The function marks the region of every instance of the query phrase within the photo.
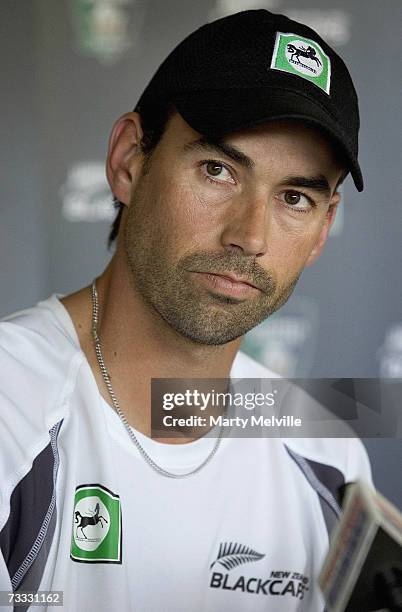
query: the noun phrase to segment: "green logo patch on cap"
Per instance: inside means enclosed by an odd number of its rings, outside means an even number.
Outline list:
[[[271,68],[299,76],[313,83],[328,94],[330,90],[331,72],[331,65],[329,57],[325,54],[320,45],[313,41],[295,34],[277,32],[276,40],[271,64]]]
[[[70,555],[73,560],[85,562],[121,563],[121,539],[122,534],[121,515],[121,509],[119,496],[114,494],[105,487],[97,484],[78,486],[75,491],[72,534]]]

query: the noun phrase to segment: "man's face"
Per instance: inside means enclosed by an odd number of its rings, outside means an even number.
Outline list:
[[[316,131],[296,123],[274,123],[230,134],[218,145],[208,143],[176,113],[169,121],[162,139],[154,151],[146,169],[133,186],[124,230],[124,247],[132,285],[147,303],[176,331],[195,342],[208,345],[224,344],[241,337],[284,304],[292,292],[303,269],[317,254],[313,249],[325,240],[331,217],[331,199],[341,172],[325,139]],[[234,284],[219,275],[244,278],[252,285]]]

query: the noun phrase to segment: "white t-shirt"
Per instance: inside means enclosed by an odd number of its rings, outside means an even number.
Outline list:
[[[64,611],[75,612],[119,610],[141,612],[267,612],[322,612],[324,604],[315,581],[328,547],[328,533],[337,520],[340,510],[334,493],[341,482],[360,478],[371,482],[369,462],[361,442],[352,438],[333,439],[225,438],[212,460],[198,474],[182,479],[170,479],[155,473],[140,455],[115,411],[100,395],[92,372],[81,348],[70,316],[55,294],[34,307],[15,314],[0,323],[0,590],[64,591]],[[209,436],[187,444],[173,445],[156,442],[135,431],[138,438],[153,460],[169,471],[186,472],[201,464],[216,441]],[[276,375],[239,351],[230,372],[231,378],[268,378]],[[31,609],[45,610],[46,604]]]

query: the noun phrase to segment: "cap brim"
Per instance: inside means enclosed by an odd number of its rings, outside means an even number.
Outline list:
[[[363,191],[363,178],[356,156],[353,151],[346,136],[335,119],[314,100],[304,94],[284,89],[265,87],[256,89],[235,89],[228,91],[214,90],[210,91],[188,92],[174,96],[172,100],[181,116],[193,129],[206,136],[218,138],[235,131],[255,126],[266,122],[278,120],[299,120],[306,124],[317,128],[324,132],[339,149],[353,178],[357,191]]]

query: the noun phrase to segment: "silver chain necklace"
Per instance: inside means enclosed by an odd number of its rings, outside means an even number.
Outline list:
[[[112,401],[114,408],[124,425],[132,441],[147,464],[160,475],[171,478],[184,478],[198,473],[202,468],[208,464],[216,453],[220,445],[224,429],[222,425],[214,446],[204,461],[193,470],[189,472],[181,474],[172,473],[164,469],[155,462],[153,460],[145,450],[135,435],[120,407],[112,387],[110,379],[103,357],[100,340],[97,332],[98,324],[99,302],[95,279],[92,284],[92,332],[98,364],[104,381]]]

